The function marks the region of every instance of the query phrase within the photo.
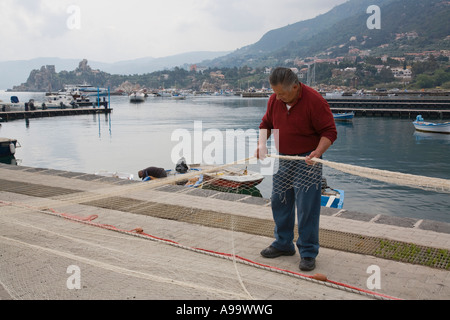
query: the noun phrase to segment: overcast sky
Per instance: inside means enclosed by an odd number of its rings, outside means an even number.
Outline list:
[[[268,31],[300,21],[309,19],[326,12],[347,0],[162,0],[157,1],[146,0],[0,0],[0,36],[1,42],[0,61],[30,59],[38,57],[54,57],[92,60],[110,62],[146,57],[163,57],[193,51],[231,51],[256,42]]]

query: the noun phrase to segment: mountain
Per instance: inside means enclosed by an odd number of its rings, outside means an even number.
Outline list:
[[[41,68],[41,66],[50,65],[55,65],[57,70],[72,70],[76,68],[78,64],[81,59],[62,59],[54,57],[48,57],[46,58],[37,58],[29,60],[4,61],[0,61],[0,89],[5,89],[10,88],[14,85],[24,82],[29,77],[30,71]]]
[[[188,65],[198,63],[216,58],[227,54],[230,52],[219,52],[199,51],[197,52],[191,52],[160,58],[155,58],[149,57],[131,60],[121,61],[114,63],[103,63],[94,61],[90,62],[92,68],[101,70],[113,74],[129,75],[132,74],[141,74]]]
[[[446,49],[448,45],[448,39],[442,48],[442,42],[450,33],[448,18],[450,14],[450,2],[443,0],[351,0],[334,8],[325,14],[281,28],[267,32],[258,42],[235,51],[225,56],[212,60],[208,65],[212,67],[227,67],[247,65],[251,67],[261,67],[281,64],[287,59],[304,58],[321,54],[328,57],[347,54],[350,46],[365,50],[375,50],[381,45],[388,44],[398,52],[409,50],[423,49],[427,47],[436,49]],[[374,4],[380,7],[381,13],[381,29],[368,29],[367,20],[372,15],[367,13],[367,8]],[[415,41],[396,43],[396,34],[414,32],[418,35]],[[349,39],[355,39],[358,41],[352,43]]]
[[[210,60],[229,53],[230,52],[216,52],[200,51],[198,52],[191,52],[160,58],[155,58],[149,57],[123,61],[112,63],[107,63],[96,61],[90,61],[89,63],[92,68],[101,70],[113,74],[125,75],[134,74],[142,74],[160,70],[168,69]],[[4,89],[11,88],[15,85],[25,82],[32,70],[40,69],[43,66],[54,65],[56,72],[74,70],[82,59],[63,59],[55,57],[44,57],[28,60],[6,61],[0,61],[0,89]]]

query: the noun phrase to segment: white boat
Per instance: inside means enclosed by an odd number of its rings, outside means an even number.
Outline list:
[[[145,94],[141,91],[135,91],[130,94],[129,97],[130,102],[141,102],[145,101]]]
[[[74,103],[74,100],[72,96],[64,94],[51,94],[46,96],[45,100],[41,105],[43,109],[57,109],[72,108]]]
[[[21,103],[17,100],[13,99],[14,98],[18,98],[14,96],[15,97],[11,97],[11,102],[2,102],[4,101],[0,100],[0,111],[6,112],[9,111],[23,111],[25,108],[23,103]]]
[[[74,86],[74,89],[80,94],[86,96],[108,96],[109,92],[108,88],[95,87],[88,84],[84,84],[82,85],[78,85]]]
[[[256,172],[248,171],[245,168],[244,172],[234,172],[226,170],[217,172],[205,173],[203,174],[205,183],[208,183],[214,186],[235,189],[246,187],[247,188],[253,187],[261,183],[264,178],[264,176]]]
[[[437,123],[435,122],[426,122],[421,115],[418,115],[413,123],[414,126],[417,131],[436,133],[443,133],[450,134],[450,122]]]
[[[27,111],[31,110],[42,109],[41,105],[35,103],[34,99],[30,99],[29,101],[24,103],[19,101],[18,97],[16,96],[11,96],[11,99],[10,97],[11,102],[7,103],[3,102],[0,99],[0,111],[4,111],[2,112],[9,111]]]

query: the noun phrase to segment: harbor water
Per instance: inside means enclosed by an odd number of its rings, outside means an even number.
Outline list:
[[[194,149],[196,149],[195,129],[200,129],[202,133],[200,150],[208,146],[208,133],[222,132],[225,138],[225,131],[244,132],[250,137],[245,152],[234,150],[234,160],[240,160],[239,154],[252,155],[258,127],[266,108],[267,98],[249,98],[217,96],[188,97],[184,100],[156,97],[149,97],[142,103],[130,103],[127,96],[111,96],[112,114],[82,115],[18,120],[1,123],[0,136],[17,139],[21,146],[16,152],[15,161],[18,165],[90,173],[104,171],[130,173],[137,179],[137,171],[150,166],[157,166],[172,170],[181,154],[174,152],[180,148],[182,134],[188,132]],[[450,179],[450,135],[423,133],[416,132],[412,124],[413,119],[370,117],[355,117],[351,123],[337,123],[338,139],[324,156],[324,160],[423,176]],[[358,212],[450,222],[450,198],[448,194],[388,184],[325,169],[324,175],[330,187],[345,191],[344,209]],[[15,93],[0,91],[0,100],[9,101],[11,95],[17,95],[22,102],[33,98],[38,102],[44,99],[44,93]],[[225,163],[235,144],[224,138],[224,151],[215,150],[215,156]],[[270,197],[271,180],[269,176],[258,187],[264,197]],[[191,162],[197,159],[193,150]]]

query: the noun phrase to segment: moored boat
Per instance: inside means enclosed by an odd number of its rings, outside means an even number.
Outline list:
[[[333,113],[334,120],[337,121],[351,121],[354,117],[354,112],[352,111],[353,112],[341,113]]]
[[[6,157],[15,155],[16,147],[20,147],[20,143],[18,146],[17,143],[18,143],[16,139],[2,138],[0,138],[0,157]]]
[[[145,94],[143,92],[139,91],[133,91],[129,96],[130,103],[131,102],[141,102],[145,101]]]
[[[342,209],[344,204],[344,200],[345,192],[342,190],[330,188],[327,184],[326,178],[322,178],[322,185],[321,202],[321,206],[325,207],[332,208]]]
[[[343,190],[335,189],[327,189],[329,190],[324,190],[322,191],[321,200],[321,206],[325,207],[341,209],[343,208],[344,200],[344,196],[345,194]]]
[[[413,123],[414,126],[417,131],[427,132],[434,133],[441,133],[450,134],[450,122],[445,122],[441,123],[435,122],[426,122],[421,115],[418,115]]]
[[[46,95],[46,99],[42,104],[42,108],[45,109],[60,109],[69,108],[73,107],[74,101],[74,100],[71,96],[63,94],[49,94],[51,95]]]
[[[248,172],[246,168],[242,173],[225,170],[216,172],[203,173],[204,177],[204,182],[214,186],[220,187],[237,189],[245,187],[248,188],[254,187],[262,182],[264,178],[262,174],[255,172],[249,171]]]

